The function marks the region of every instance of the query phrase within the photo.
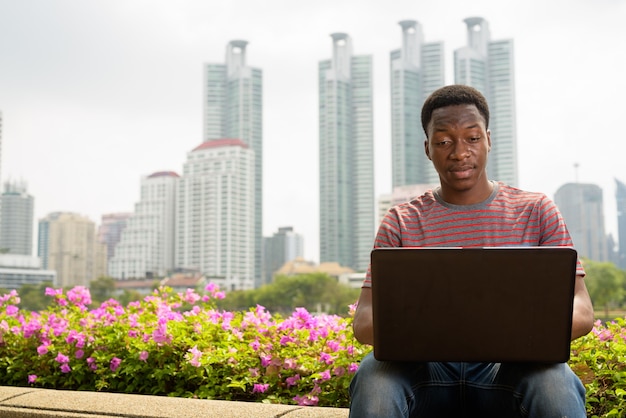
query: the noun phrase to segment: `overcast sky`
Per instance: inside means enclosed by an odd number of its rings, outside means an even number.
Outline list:
[[[464,17],[481,16],[489,22],[492,39],[514,39],[515,48],[520,187],[552,196],[561,184],[577,180],[602,186],[608,232],[616,232],[614,177],[626,182],[626,130],[619,124],[626,119],[626,0],[421,1],[327,0],[304,1],[284,0],[175,1],[151,0],[0,0],[0,108],[3,118],[1,177],[25,180],[34,199],[36,220],[54,211],[71,211],[86,215],[99,224],[103,213],[132,211],[139,197],[140,177],[162,170],[181,172],[187,153],[202,142],[202,64],[224,61],[226,43],[234,39],[248,40],[247,64],[264,70],[264,235],[270,235],[281,226],[292,226],[305,237],[305,257],[318,261],[318,136],[317,63],[331,57],[331,32],[347,32],[353,39],[354,53],[374,56],[375,152],[376,196],[391,191],[388,52],[401,46],[400,20],[413,19],[422,23],[426,41],[445,41],[447,82],[452,84],[453,50],[466,44]]]

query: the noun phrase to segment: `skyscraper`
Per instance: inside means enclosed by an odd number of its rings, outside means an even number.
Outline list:
[[[155,277],[163,277],[174,268],[175,226],[176,194],[180,175],[171,171],[161,171],[142,178],[140,198],[131,217],[126,222],[126,226],[121,234],[120,240],[115,247],[115,252],[108,264],[108,271],[110,276],[117,279],[125,279]]]
[[[303,239],[302,235],[294,232],[293,227],[280,227],[277,232],[272,235],[274,236],[264,238],[264,284],[271,283],[273,275],[276,271],[286,263],[304,255],[303,246]]]
[[[39,221],[38,255],[41,259],[43,268],[56,271],[57,277],[57,285],[62,287],[71,286],[88,286],[92,280],[105,275],[106,246],[96,240],[95,223],[86,217],[74,213],[64,212],[54,212]]]
[[[473,86],[484,94],[488,101],[490,110],[490,118],[489,127],[491,134],[492,148],[487,169],[490,178],[502,181],[513,186],[518,186],[517,136],[516,117],[514,54],[514,45],[512,39],[491,41],[488,22],[481,17],[472,17],[464,20],[467,27],[468,46],[457,49],[454,54],[455,66],[454,70],[455,78],[455,83]]]
[[[255,287],[255,267],[253,263],[255,248],[255,154],[246,143],[238,139],[223,139],[206,141],[188,153],[179,186],[176,217],[176,267],[197,270],[224,289],[229,290],[247,290]]]
[[[626,270],[626,184],[615,178],[616,186],[616,192],[615,192],[617,211],[618,233],[618,268]]]
[[[419,184],[434,184],[438,182],[438,176],[431,163],[425,155],[424,146],[425,135],[421,125],[421,108],[425,99],[435,90],[445,85],[444,56],[443,42],[425,43],[421,24],[412,20],[399,21],[402,31],[402,47],[390,53],[391,114],[392,144],[392,187]]]
[[[10,254],[16,254],[32,256],[34,209],[34,200],[32,196],[27,193],[27,187],[25,182],[22,181],[6,182],[4,191],[0,197],[0,205],[2,209],[0,212],[0,249]]]
[[[263,110],[262,106],[263,92],[262,70],[248,66],[246,62],[246,53],[247,41],[239,40],[233,40],[228,43],[226,50],[226,64],[206,64],[204,75],[204,141],[228,138],[241,139],[254,153],[255,168],[254,187],[254,200],[252,204],[254,208],[254,254],[252,258],[256,285],[260,285],[262,274],[261,252],[262,248],[263,191],[263,131],[262,120]]]
[[[555,202],[559,208],[566,223],[576,249],[581,257],[585,257],[595,261],[608,261],[608,241],[605,231],[604,220],[603,197],[602,189],[598,185],[578,183],[565,183],[555,193]]]
[[[98,240],[107,245],[107,263],[114,256],[116,245],[120,242],[122,232],[125,228],[128,220],[132,215],[132,213],[122,212],[120,213],[115,213],[103,214],[101,220],[101,224],[98,230]]]
[[[340,265],[363,271],[367,268],[374,234],[375,206],[374,193],[372,67],[372,57],[368,55],[353,56],[351,39],[346,33],[332,33],[333,51],[332,59],[319,62],[319,145],[320,199],[320,262],[337,261]]]

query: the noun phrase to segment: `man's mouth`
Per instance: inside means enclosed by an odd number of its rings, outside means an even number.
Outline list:
[[[449,170],[452,174],[455,177],[459,179],[470,177],[473,170],[474,170],[474,166],[472,165],[461,165],[463,166],[459,166],[453,167]]]

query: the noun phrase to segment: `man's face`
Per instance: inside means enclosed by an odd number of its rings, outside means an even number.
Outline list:
[[[490,133],[485,126],[485,121],[475,105],[453,105],[434,110],[428,128],[428,138],[425,143],[426,154],[433,163],[435,168],[439,175],[444,199],[453,204],[455,195],[461,194],[467,196],[473,195],[482,198],[486,192],[491,189],[485,172],[488,154],[491,145],[490,138]],[[449,195],[450,201],[444,196]]]

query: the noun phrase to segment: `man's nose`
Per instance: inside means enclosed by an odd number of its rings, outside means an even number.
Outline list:
[[[464,159],[470,156],[470,148],[468,144],[467,144],[463,141],[458,141],[454,143],[454,147],[452,151],[451,158],[456,159]]]

